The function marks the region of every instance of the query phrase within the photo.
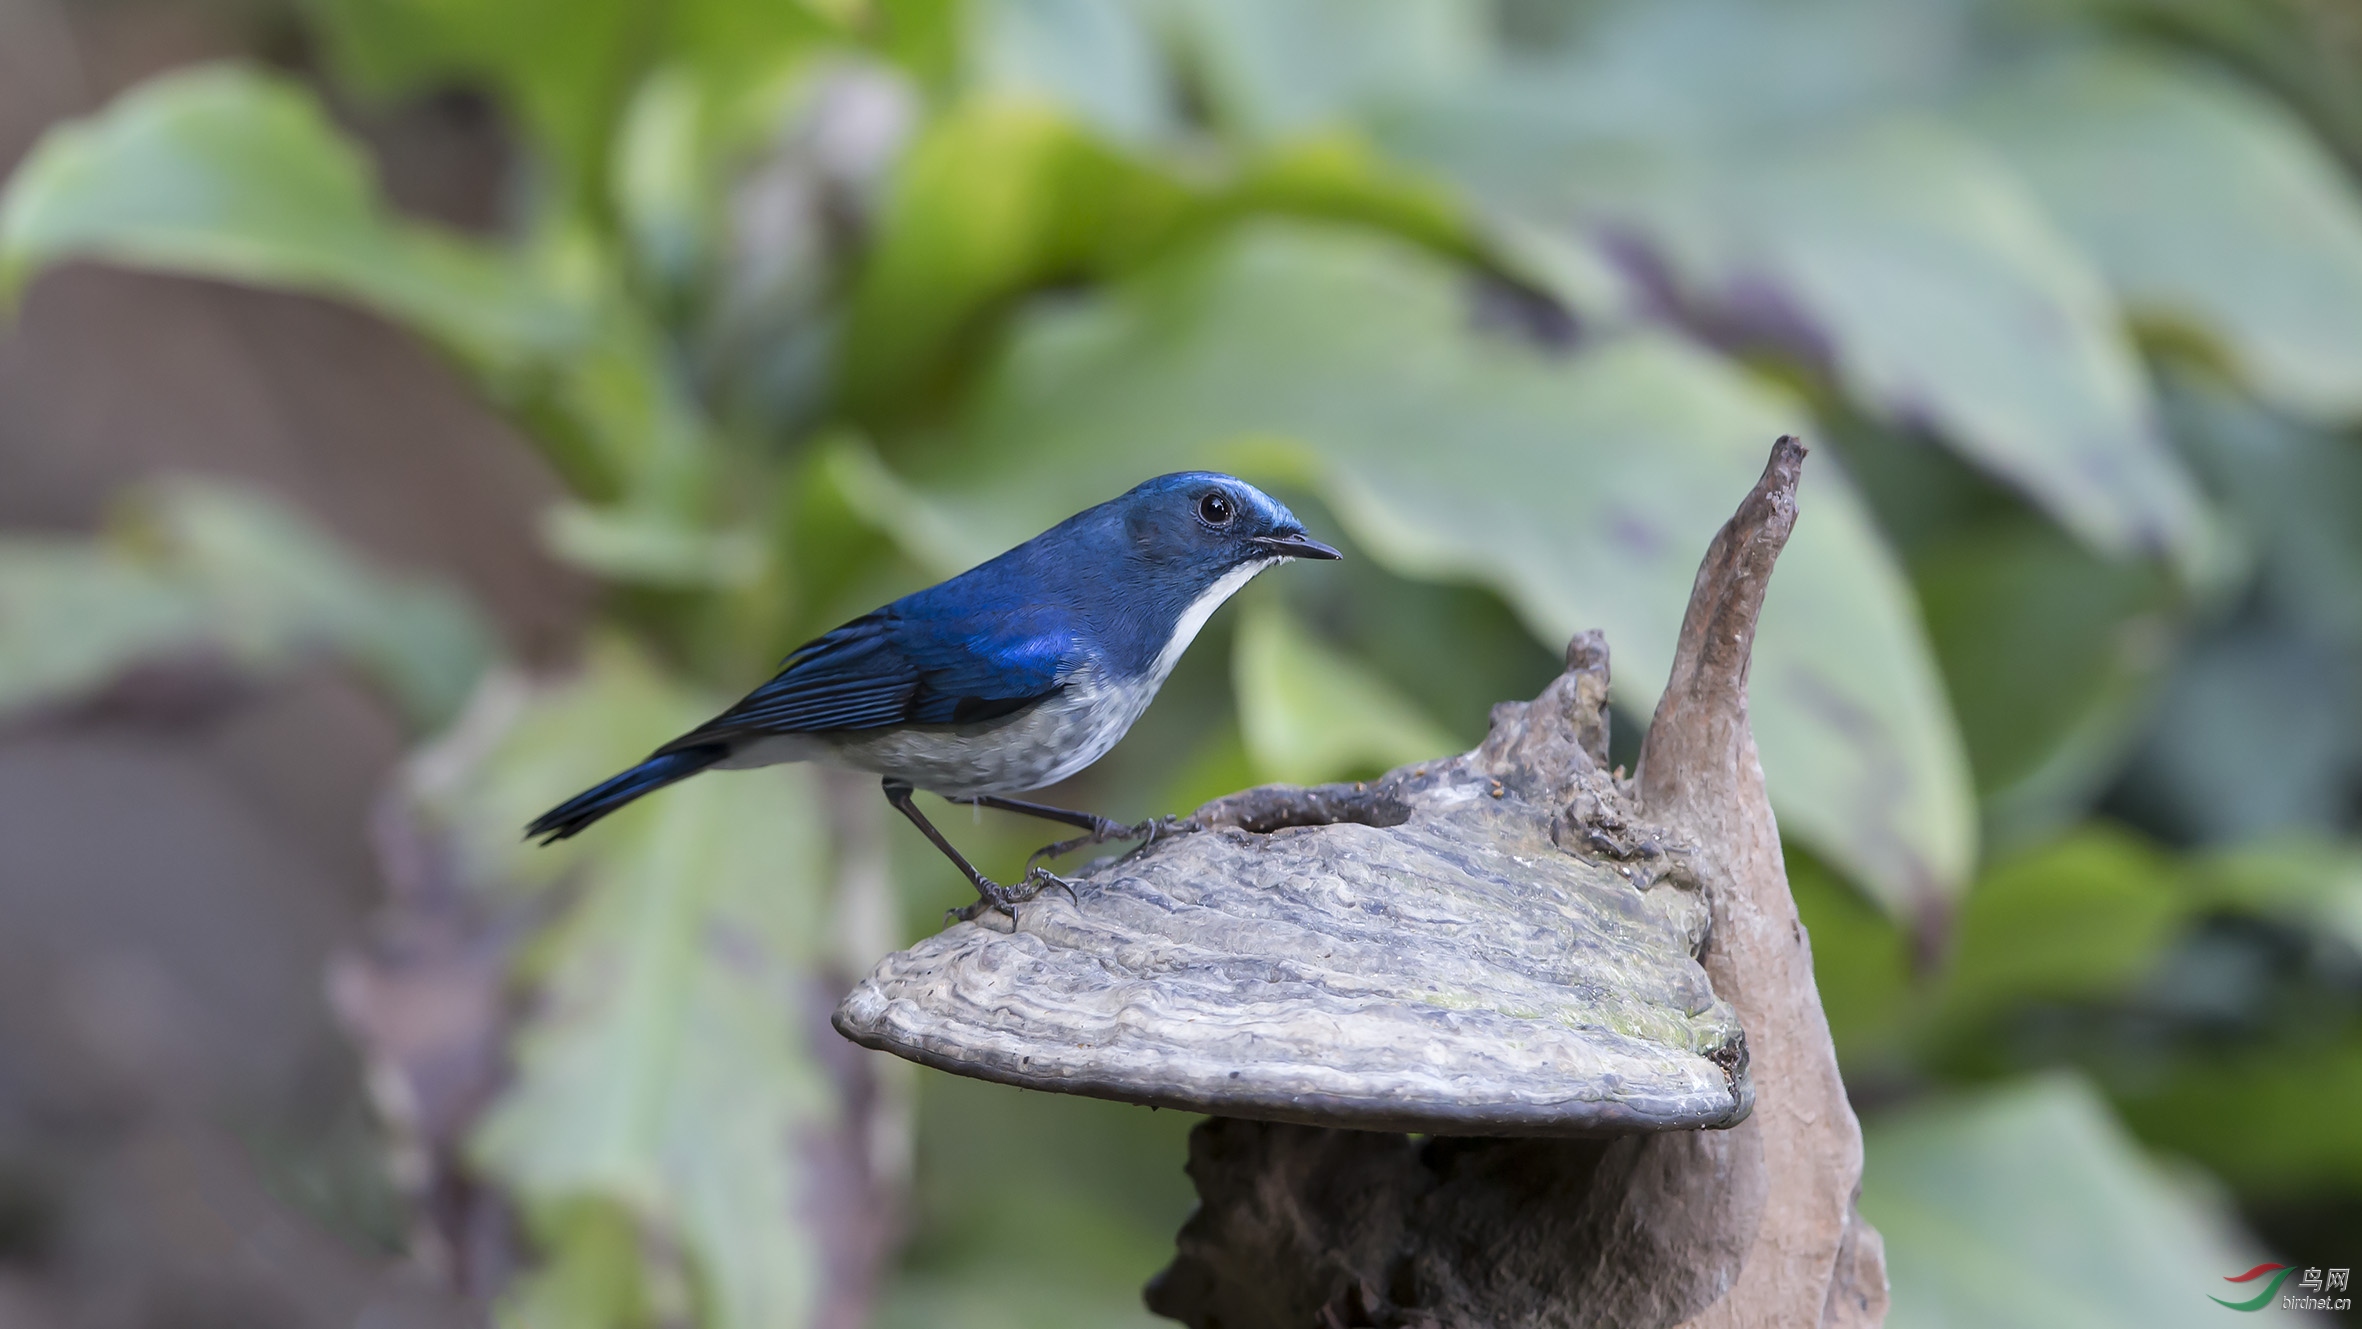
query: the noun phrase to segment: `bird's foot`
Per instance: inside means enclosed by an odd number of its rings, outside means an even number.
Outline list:
[[[1015,906],[1036,898],[1043,890],[1053,887],[1060,888],[1079,903],[1073,882],[1045,868],[1029,864],[1019,884],[1007,888],[982,878],[977,883],[979,898],[968,905],[946,910],[946,921],[972,921],[988,910],[996,910],[1015,920]]]
[[[1051,843],[1034,851],[1027,860],[1027,873],[1043,870],[1039,865],[1044,861],[1061,857],[1075,850],[1105,842],[1094,836],[1086,836]]]
[[[1079,896],[1074,882],[1046,868],[1035,865],[1029,865],[1023,880],[1027,889],[1026,898],[1033,898],[1045,890],[1054,887],[1064,891],[1072,901],[1079,905]]]
[[[1166,835],[1189,830],[1201,829],[1194,820],[1181,817],[1176,814],[1166,814],[1160,817],[1138,823],[1126,838],[1136,838],[1141,841],[1132,852],[1138,853],[1148,848]]]
[[[979,898],[967,905],[946,910],[946,921],[971,922],[987,911],[996,910],[1015,920],[1015,905],[1031,899],[1039,890],[1011,889],[980,877],[975,882]]]
[[[1028,874],[1042,870],[1037,866],[1045,860],[1058,858],[1079,849],[1118,840],[1136,840],[1140,842],[1129,853],[1140,853],[1163,836],[1186,825],[1180,817],[1169,814],[1128,825],[1102,819],[1090,833],[1044,846],[1029,857],[1027,866]]]

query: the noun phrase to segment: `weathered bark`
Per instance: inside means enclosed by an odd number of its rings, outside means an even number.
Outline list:
[[[1643,747],[1638,778],[1643,805],[1692,837],[1714,915],[1703,960],[1719,994],[1734,1003],[1749,1034],[1758,1090],[1757,1110],[1746,1123],[1710,1139],[1726,1150],[1759,1153],[1765,1199],[1730,1292],[1690,1322],[1698,1326],[1872,1324],[1882,1321],[1886,1303],[1882,1244],[1854,1209],[1863,1164],[1860,1129],[1845,1092],[1813,972],[1810,948],[1785,877],[1780,845],[1748,719],[1747,686],[1755,629],[1773,565],[1796,520],[1795,493],[1805,451],[1794,439],[1781,439],[1763,478],[1712,544],[1696,578],[1671,674]]]
[[[1348,788],[1252,790],[1201,808],[1185,834],[1085,875],[1074,893],[1028,904],[1005,930],[956,928],[884,963],[837,1014],[849,1037],[965,1074],[1215,1112],[1193,1135],[1189,1168],[1203,1201],[1148,1295],[1152,1310],[1204,1329],[1877,1324],[1886,1286],[1878,1237],[1852,1210],[1862,1158],[1784,871],[1746,714],[1747,668],[1767,577],[1792,525],[1803,447],[1781,439],[1762,479],[1707,552],[1636,782],[1605,773],[1607,648],[1594,632],[1574,640],[1565,673],[1532,703],[1497,706],[1491,735],[1477,751]],[[1730,1092],[1718,1116],[1690,1066],[1699,1057],[1721,1068]],[[1704,1002],[1686,993],[1684,965],[1695,952],[1715,992]],[[1744,1038],[1722,1023],[1722,999],[1738,1014]],[[1643,1029],[1656,1040],[1644,1056],[1627,1045]]]

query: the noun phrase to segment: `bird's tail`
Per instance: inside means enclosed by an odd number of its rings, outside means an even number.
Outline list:
[[[711,743],[664,751],[570,799],[540,816],[526,828],[527,838],[539,837],[544,845],[572,836],[597,820],[648,793],[702,771],[727,756],[727,744]]]

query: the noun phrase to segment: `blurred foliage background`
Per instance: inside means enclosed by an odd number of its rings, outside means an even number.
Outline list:
[[[121,56],[123,6],[9,4],[0,42],[20,89],[70,82],[0,198],[0,291],[39,336],[44,297],[83,261],[293,292],[364,310],[431,346],[554,475],[507,509],[518,558],[567,570],[494,593],[449,560],[373,558],[266,487],[160,474],[126,488],[95,533],[35,522],[0,539],[0,711],[34,759],[62,732],[248,704],[328,667],[367,689],[413,755],[376,768],[374,921],[323,927],[327,1002],[350,1044],[279,1106],[204,1107],[266,1192],[226,1241],[297,1222],[408,1290],[335,1299],[296,1286],[347,1255],[222,1284],[150,1286],[193,1323],[300,1324],[359,1297],[383,1323],[468,1322],[454,1287],[515,1326],[1102,1325],[1150,1323],[1136,1296],[1187,1209],[1181,1118],[913,1074],[842,1047],[824,1025],[835,991],[967,890],[920,842],[884,824],[871,786],[796,768],[697,780],[548,852],[517,844],[521,822],[757,682],[793,644],[1162,470],[1216,465],[1281,492],[1349,561],[1257,586],[1211,628],[1131,740],[1052,799],[1132,819],[1260,781],[1350,778],[1475,742],[1491,702],[1533,694],[1574,629],[1608,629],[1625,759],[1656,698],[1697,558],[1782,431],[1818,445],[1757,651],[1753,711],[1833,1029],[1870,1143],[1863,1209],[1887,1236],[1898,1325],[2168,1325],[2223,1314],[2207,1297],[2259,1259],[2348,1267],[2362,1248],[2362,312],[2362,13],[2345,0],[321,0],[204,9],[213,60]],[[59,1141],[105,1133],[22,1049],[0,1058],[0,1300],[61,1324],[163,1323],[108,1282],[93,1177]],[[12,852],[0,908],[25,937],[72,870]],[[1014,870],[1039,828],[954,818],[990,873]],[[420,503],[469,510],[481,473],[428,447]],[[404,153],[405,115],[464,123],[474,155]],[[0,459],[35,471],[28,425]],[[362,843],[358,814],[315,833]]]

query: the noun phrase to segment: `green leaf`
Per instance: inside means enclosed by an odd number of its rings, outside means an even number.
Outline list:
[[[921,1080],[919,1163],[913,1178],[909,1256],[882,1292],[875,1329],[1154,1329],[1168,1325],[1141,1306],[1141,1285],[1173,1257],[1173,1234],[1195,1198],[1175,1160],[1184,1157],[1194,1117],[1073,1096],[1032,1093],[958,1076],[930,1075]],[[992,1150],[975,1147],[983,1137],[998,1142]]]
[[[1987,840],[1994,848],[2032,843],[2076,820],[2116,774],[2138,735],[2178,637],[2170,585],[2154,569],[2137,563],[2103,562],[2052,529],[2029,519],[1987,523],[1924,549],[1913,568],[1921,604],[1984,801]]]
[[[1850,395],[1890,418],[1923,419],[1973,461],[2023,488],[2078,535],[2105,552],[2195,555],[2203,532],[2196,491],[2162,439],[2141,372],[2115,308],[2093,270],[2003,167],[1965,139],[1928,121],[1899,121],[1766,154],[1718,203],[1743,222],[1704,278],[1727,290],[1757,263],[1831,340],[1837,376]]]
[[[523,266],[492,248],[389,215],[361,158],[297,85],[255,71],[219,66],[168,75],[142,84],[99,115],[49,132],[11,179],[0,209],[0,299],[12,298],[36,269],[73,259],[95,259],[334,295],[376,308],[430,335],[470,363],[498,375],[579,346],[587,333],[587,307],[527,275]]]
[[[955,512],[905,483],[889,468],[865,438],[838,435],[816,448],[814,465],[818,475],[864,523],[891,535],[900,551],[938,579],[953,577],[977,561],[973,536]]]
[[[2275,616],[2331,641],[2362,647],[2362,525],[2353,518],[2362,508],[2362,452],[2353,438],[2279,416],[2230,386],[2195,372],[2176,372],[2165,376],[2165,399],[2177,438],[2213,486],[2257,557],[2257,590]]]
[[[1931,972],[1915,974],[1909,935],[1837,887],[1813,855],[1790,853],[1790,884],[1812,941],[1816,980],[1849,1075],[1915,1075],[1932,1065],[1955,1073],[1988,1071],[1993,1064],[2017,1064],[2006,1041],[2028,1008],[2120,1004],[2134,998],[2204,903],[2187,889],[2184,865],[2127,832],[2095,822],[2031,852],[2016,854],[1977,878],[1949,922],[1946,951]]]
[[[1493,65],[1454,94],[1501,98],[1528,122],[1694,140],[1732,133],[1787,133],[1941,97],[1980,54],[1974,41],[1977,10],[1954,4],[1894,4],[1881,0],[1787,0],[1768,6],[1748,0],[1612,0],[1601,4],[1562,7],[1553,32],[1533,33],[1534,7],[1521,17],[1529,31],[1503,33]]]
[[[1321,643],[1276,600],[1260,599],[1241,617],[1234,646],[1233,670],[1241,727],[1259,778],[1304,785],[1381,773],[1396,766],[1450,754],[1464,746],[1362,663]]]
[[[717,186],[707,173],[706,119],[711,112],[703,86],[684,68],[661,69],[643,80],[625,113],[614,146],[613,189],[621,232],[628,238],[638,268],[665,294],[678,298],[710,259],[716,225]]]
[[[2094,825],[2051,847],[2004,864],[1974,886],[1961,912],[1954,960],[1918,1025],[1903,1021],[1904,1038],[1956,1074],[2024,1062],[2028,1032],[2057,1034],[2064,1008],[2079,1008],[2098,1038],[2087,1049],[2129,1124],[2149,1143],[2199,1162],[2251,1195],[2323,1195],[2362,1180],[2362,1142],[2344,1127],[2352,1095],[2362,1083],[2362,1040],[2341,993],[2299,977],[2268,998],[2275,981],[2225,957],[2221,933],[2190,931],[2202,914],[2266,919],[2319,948],[2309,964],[2273,945],[2248,955],[2256,964],[2276,955],[2297,972],[2340,973],[2362,950],[2362,862],[2348,845],[2297,841],[2176,860],[2122,832]],[[2191,1002],[2208,1012],[2182,1038],[2157,1038],[2177,1021],[2174,1010]],[[2225,1001],[2249,1008],[2222,1037]]]
[[[2115,1095],[2128,1123],[2155,1147],[2193,1159],[2248,1194],[2275,1198],[2345,1196],[2362,1184],[2362,1133],[2353,1129],[2353,1105],[2362,1090],[2362,1033],[2348,1028],[2342,1038],[2313,1037],[2191,1051],[2125,1080]]]
[[[1259,583],[1265,592],[1278,592],[1303,623],[1317,624],[1320,640],[1361,661],[1452,736],[1460,751],[1477,745],[1487,733],[1493,707],[1504,700],[1534,697],[1564,669],[1564,646],[1544,646],[1503,598],[1486,586],[1409,579],[1393,573],[1345,537],[1342,523],[1324,509],[1317,495],[1294,485],[1281,489],[1301,517],[1344,550],[1343,562],[1301,575],[1267,578]]]
[[[669,61],[691,68],[716,96],[728,102],[742,93],[759,93],[763,86],[803,62],[821,54],[853,46],[865,31],[885,25],[878,0],[782,0],[778,3],[750,4],[740,0],[678,0],[662,9],[662,27],[654,43],[648,42],[644,31],[630,37]],[[538,0],[507,0],[510,4],[542,2]]]
[[[629,1213],[612,1204],[584,1201],[564,1206],[535,1223],[544,1263],[503,1290],[493,1309],[493,1322],[501,1329],[636,1329],[650,1322],[644,1311],[648,1300],[641,1267],[641,1234]]]
[[[603,290],[590,342],[549,366],[547,382],[521,404],[540,439],[588,497],[620,500],[660,523],[693,523],[707,518],[713,468],[719,463],[719,443],[699,401],[676,368],[672,347],[645,310],[611,287]],[[613,256],[584,242],[573,260],[603,288],[613,273]]]
[[[1442,254],[1493,269],[1518,270],[1534,259],[1505,235],[1488,234],[1455,188],[1384,156],[1367,137],[1346,128],[1317,134],[1298,135],[1260,150],[1243,160],[1233,181],[1215,198],[1215,212],[1224,219],[1266,214],[1349,223],[1392,234]]]
[[[2295,108],[2349,168],[2362,164],[2362,59],[2362,46],[2343,7],[2304,0],[2266,0],[2254,4],[2222,5],[2209,0],[2108,0],[2087,6],[2140,40],[2163,43],[2240,72]]]
[[[0,713],[87,695],[143,663],[211,656],[250,672],[269,674],[317,656],[344,657],[381,685],[414,726],[431,729],[455,716],[493,652],[490,633],[462,599],[443,588],[371,572],[303,517],[251,493],[222,485],[187,481],[153,487],[126,500],[107,534],[97,541],[18,537],[0,541]]]
[[[1171,8],[1180,42],[1194,55],[1213,116],[1225,127],[1248,138],[1271,138],[1337,125],[1372,103],[1450,85],[1479,69],[1487,35],[1481,8],[1448,0],[1178,0]]]
[[[844,353],[846,393],[857,406],[908,408],[907,398],[941,387],[956,354],[986,330],[985,317],[1031,287],[1118,272],[1172,239],[1197,210],[1191,191],[1166,174],[1117,151],[1038,102],[992,99],[972,101],[936,123],[913,149],[902,168],[850,305]]]
[[[2197,1003],[2241,1002],[2250,1012],[2234,1026],[2240,1036],[2183,1040],[2168,1058],[2148,1049],[2118,1062],[2108,1084],[2127,1121],[2151,1144],[2194,1159],[2251,1196],[2292,1197],[2349,1193],[2362,1182],[2362,1134],[2352,1130],[2352,1104],[2362,1091],[2362,1028],[2336,975],[2349,974],[2362,954],[2362,848],[2338,841],[2298,839],[2247,845],[2198,856],[2185,862],[2181,885],[2194,909],[2272,922],[2311,956],[2273,945],[2257,954],[2273,956],[2281,975],[2225,978],[2221,954],[2193,956],[2177,972],[2198,979]]]
[[[1618,699],[1645,714],[1666,675],[1697,562],[1714,532],[1755,480],[1774,435],[1796,428],[1800,412],[1719,361],[1676,340],[1646,333],[1604,340],[1570,355],[1480,322],[1479,291],[1433,257],[1369,235],[1267,221],[1164,263],[1106,297],[1043,310],[1023,322],[952,452],[930,466],[928,489],[967,518],[970,556],[989,555],[1156,472],[1206,464],[1315,486],[1361,544],[1402,574],[1496,587],[1546,643],[1601,625],[1616,648]],[[1897,910],[1958,884],[1973,853],[1966,770],[1904,584],[1841,471],[1825,456],[1812,463],[1801,520],[1773,586],[1754,662],[1754,717],[1774,797],[1787,824]]]
[[[695,504],[707,456],[705,423],[669,369],[656,333],[614,287],[610,256],[580,231],[552,230],[530,251],[506,251],[390,215],[357,151],[328,123],[309,94],[284,80],[243,69],[214,67],[152,79],[93,117],[50,132],[12,178],[0,207],[0,298],[11,297],[38,268],[74,259],[92,259],[316,293],[356,302],[427,335],[477,373],[495,396],[528,415],[574,480],[597,496],[629,495],[678,519]]]
[[[2241,846],[2202,857],[2193,867],[2193,888],[2203,900],[2259,914],[2276,915],[2323,938],[2335,938],[2362,956],[2362,845],[2314,840],[2294,840]]]
[[[1028,96],[1046,100],[1119,142],[1148,143],[1175,133],[1180,125],[1177,89],[1142,4],[1129,0],[979,0],[967,7],[969,83],[986,92],[1012,98]]]
[[[604,152],[618,106],[646,52],[647,15],[629,0],[312,0],[306,7],[343,81],[365,93],[382,97],[426,91],[467,80],[489,84],[567,181],[587,183]]]
[[[1919,1021],[1928,1006],[1926,985],[1912,983],[1911,939],[1899,924],[1841,881],[1800,844],[1782,847],[1790,890],[1810,942],[1816,987],[1848,1082],[1859,1086],[1903,1061],[1918,1043]]]
[[[1930,427],[1968,459],[2019,487],[2097,550],[2171,554],[2193,568],[2203,560],[2208,533],[2194,487],[2162,440],[2142,370],[2105,283],[1998,156],[1966,135],[1926,116],[1902,113],[1799,124],[1776,119],[1770,131],[1745,114],[1746,101],[1692,108],[1680,133],[1661,129],[1606,92],[1577,90],[1566,76],[1520,82],[1383,119],[1383,142],[1467,184],[1488,208],[1515,226],[1557,230],[1587,241],[1613,237],[1656,264],[1683,306],[1718,334],[1827,364],[1840,389],[1874,416]],[[1542,112],[1544,94],[1569,97],[1589,113]]]
[[[691,1270],[702,1324],[718,1329],[788,1329],[809,1323],[821,1280],[819,1239],[808,1228],[803,1151],[838,1109],[828,1076],[812,1061],[811,975],[828,936],[820,794],[803,767],[711,774],[628,806],[575,839],[545,849],[517,841],[524,820],[712,713],[710,702],[683,692],[617,644],[598,643],[578,680],[552,691],[489,697],[475,727],[414,766],[414,798],[457,844],[469,879],[546,892],[564,882],[555,918],[529,951],[525,973],[535,999],[515,1042],[515,1077],[475,1129],[469,1150],[476,1167],[521,1200],[538,1233],[557,1245],[552,1279],[564,1275],[567,1218],[587,1202],[618,1207],[657,1248],[679,1250]]]
[[[2118,51],[2093,50],[2047,62],[2003,81],[1970,103],[1965,122],[2002,152],[2135,313],[2218,344],[2243,377],[2267,400],[2320,418],[2362,417],[2362,195],[2296,117],[2259,94],[2188,63]]]
[[[93,542],[12,536],[0,542],[0,714],[75,699],[99,689],[139,663],[183,655],[212,646],[214,622],[203,599],[173,578],[168,570]]]
[[[563,502],[544,511],[542,538],[551,552],[572,565],[616,581],[671,588],[743,588],[756,584],[766,575],[768,554],[759,535],[748,530],[709,531],[683,525],[658,513],[589,507]]]
[[[2152,1329],[2220,1325],[2223,1312],[2209,1296],[2238,1296],[2253,1286],[2222,1281],[2259,1263],[2263,1252],[2233,1226],[2225,1202],[2166,1172],[2143,1155],[2095,1093],[2080,1079],[2056,1075],[1875,1118],[1867,1127],[1860,1210],[1883,1236],[1894,1305],[1886,1322],[1895,1329],[1990,1324],[2030,1329]]]
[[[2351,824],[2350,774],[2362,760],[2362,695],[2356,694],[2354,658],[2334,644],[2265,615],[2247,617],[2236,631],[2213,633],[2194,642],[2176,663],[2122,787],[2127,806],[2199,843],[2226,843],[2294,833],[2334,834]]]
[[[2157,958],[2192,915],[2192,900],[2181,888],[2181,867],[2152,846],[2124,832],[2095,823],[2044,848],[2003,863],[1979,879],[1961,907],[1956,923],[1955,950],[1941,992],[1941,1018],[1955,1030],[2024,1002],[2108,998],[2128,993],[2152,970]]]
[[[783,0],[766,5],[707,0],[652,6],[632,0],[312,0],[308,7],[341,76],[354,87],[379,96],[422,93],[465,81],[489,86],[555,171],[558,197],[576,207],[596,209],[611,144],[626,103],[646,71],[677,60],[716,86],[742,87],[775,72],[792,56],[840,30],[839,6]]]
[[[1272,214],[1347,222],[1388,231],[1446,254],[1495,267],[1523,266],[1528,256],[1483,233],[1451,189],[1381,157],[1366,138],[1348,129],[1297,136],[1230,160],[1142,155],[1100,136],[1038,98],[1002,94],[970,98],[936,121],[902,162],[851,299],[842,354],[844,393],[857,412],[896,419],[922,418],[950,392],[993,342],[1019,298],[1038,290],[1120,277],[1191,240],[1243,220]]]

